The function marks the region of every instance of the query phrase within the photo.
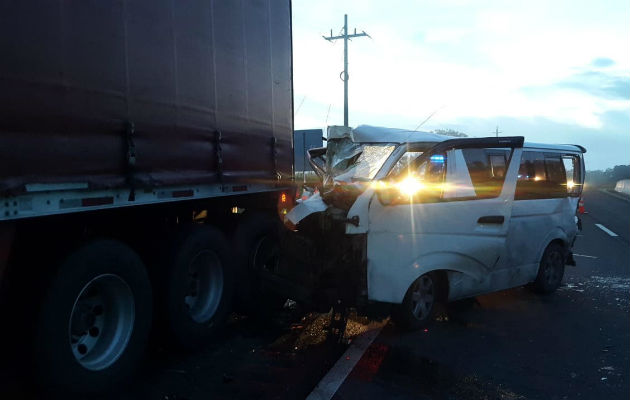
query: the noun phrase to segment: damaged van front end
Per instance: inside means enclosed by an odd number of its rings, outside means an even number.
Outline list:
[[[523,137],[452,138],[432,133],[360,126],[354,129],[329,127],[327,148],[309,150],[310,164],[322,182],[286,214],[285,222],[291,228],[286,231],[276,282],[284,281],[290,297],[326,310],[332,305],[355,307],[369,315],[374,309],[386,312],[394,305],[400,324],[417,328],[431,319],[434,304],[524,285],[548,294],[560,285],[579,228],[576,217],[584,180],[583,146],[525,143]]]
[[[367,314],[379,313],[381,303],[368,308],[368,266],[367,251],[368,209],[377,188],[377,182],[387,174],[405,151],[406,144],[412,136],[423,135],[422,149],[428,148],[444,138],[433,134],[362,126],[353,130],[346,127],[333,126],[328,128],[327,148],[310,149],[308,156],[312,168],[319,178],[320,184],[309,192],[285,217],[285,222],[291,229],[286,232],[282,245],[282,258],[276,279],[286,279],[288,288],[283,292],[323,310],[328,310],[332,304],[342,304],[360,309]]]

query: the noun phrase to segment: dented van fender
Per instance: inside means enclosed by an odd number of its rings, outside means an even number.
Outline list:
[[[346,234],[363,234],[368,232],[369,226],[369,208],[372,201],[375,196],[375,191],[373,188],[369,188],[360,195],[356,200],[349,210],[347,216],[348,220],[354,220],[358,221],[358,225],[349,223],[346,224]]]
[[[449,277],[449,299],[455,298],[464,296],[474,290],[483,290],[487,284],[488,270],[480,263],[463,254],[442,252],[424,254],[404,267],[393,270],[378,268],[370,258],[370,249],[368,246],[368,266],[367,270],[368,294],[369,300],[392,303],[401,303],[411,283],[422,275],[432,271],[448,271]],[[392,265],[399,265],[396,254],[386,249],[378,249],[372,248],[371,250],[385,252],[392,260]]]

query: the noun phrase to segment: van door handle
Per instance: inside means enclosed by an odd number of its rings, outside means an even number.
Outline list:
[[[479,218],[477,222],[481,224],[503,224],[504,220],[505,220],[504,216],[500,215],[498,216],[484,216]]]

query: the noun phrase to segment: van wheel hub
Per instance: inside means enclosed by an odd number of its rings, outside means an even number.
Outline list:
[[[435,286],[433,281],[429,275],[425,275],[415,282],[412,291],[411,296],[412,314],[419,320],[425,320],[430,315],[435,299]]]
[[[546,283],[550,285],[556,285],[561,278],[561,271],[563,264],[563,257],[559,252],[555,251],[554,252],[550,252],[546,260],[544,272],[544,276]]]

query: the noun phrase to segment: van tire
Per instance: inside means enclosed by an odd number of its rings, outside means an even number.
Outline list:
[[[66,258],[50,281],[37,317],[34,339],[34,360],[35,376],[43,389],[55,392],[72,392],[78,394],[94,394],[118,388],[129,379],[138,368],[143,356],[152,321],[152,292],[150,282],[141,259],[131,248],[120,242],[112,240],[96,240],[76,249]]]
[[[535,281],[529,287],[535,292],[543,294],[548,294],[554,292],[560,285],[563,278],[565,265],[567,254],[565,247],[556,242],[553,242],[548,245],[543,254]]]
[[[161,306],[164,311],[163,319],[165,320],[170,340],[180,348],[190,350],[199,348],[206,344],[223,326],[231,309],[234,282],[232,274],[232,266],[230,260],[229,245],[222,232],[213,227],[193,224],[182,229],[177,236],[169,258],[164,282],[165,292]]]
[[[433,271],[422,275],[417,280],[412,283],[404,297],[402,304],[396,305],[392,311],[392,319],[396,325],[406,330],[413,331],[421,329],[431,324],[434,318],[436,311],[436,305],[443,297],[443,283],[439,274]]]
[[[265,292],[260,277],[260,270],[264,268],[273,273],[273,265],[266,266],[267,263],[278,262],[282,226],[277,217],[262,213],[244,214],[244,218],[235,231],[232,242],[239,285],[236,289],[237,310],[253,316],[264,316],[269,313],[281,309],[287,299],[278,294]]]

